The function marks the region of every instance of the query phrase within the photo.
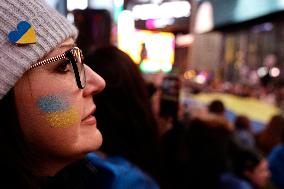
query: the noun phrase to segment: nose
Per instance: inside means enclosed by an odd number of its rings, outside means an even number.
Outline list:
[[[90,68],[89,66],[85,65],[84,64],[85,68],[86,80],[86,85],[84,89],[83,95],[85,96],[94,95],[99,93],[104,89],[106,84],[104,79]]]

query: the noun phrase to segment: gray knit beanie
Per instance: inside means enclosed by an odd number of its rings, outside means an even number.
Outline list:
[[[78,33],[76,28],[68,22],[66,18],[61,15],[47,4],[44,0],[1,0],[0,3],[0,100],[13,87],[19,78],[21,78],[25,71],[27,71],[31,65],[35,63],[41,59],[65,40],[70,37],[76,39]],[[17,45],[10,42],[8,38],[9,32],[17,30],[18,24],[22,21],[26,21],[34,28],[36,36],[36,43],[34,44]]]

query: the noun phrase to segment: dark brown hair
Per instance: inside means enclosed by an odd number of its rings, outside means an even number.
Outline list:
[[[208,106],[208,108],[209,112],[217,114],[223,114],[225,112],[225,108],[224,103],[220,100],[213,100]]]
[[[274,115],[270,120],[266,126],[263,131],[260,132],[257,136],[257,144],[260,149],[266,154],[269,154],[273,147],[274,147],[282,142],[282,134],[284,131],[284,117],[281,115]]]
[[[251,129],[251,125],[250,120],[247,116],[243,115],[238,115],[235,119],[234,124],[236,129],[240,129],[249,130]]]
[[[2,178],[0,185],[0,187],[2,183],[5,187],[9,186],[10,187],[14,186],[17,188],[36,188],[37,183],[34,174],[36,170],[33,169],[36,163],[32,151],[28,146],[21,131],[16,108],[14,96],[14,91],[12,90],[0,100],[0,124],[1,122],[0,131],[0,147],[1,151],[0,162],[1,171],[4,173],[1,178]],[[12,179],[15,182],[11,182]],[[9,181],[11,183],[5,183]]]
[[[151,108],[149,96],[147,93],[147,88],[140,71],[132,59],[124,52],[113,46],[101,48],[96,50],[91,56],[87,57],[85,62],[96,72],[104,78],[106,82],[106,86],[105,90],[94,98],[97,108],[95,115],[98,121],[98,127],[102,134],[104,140],[101,149],[104,152],[109,155],[117,155],[122,156],[131,161],[148,173],[153,174],[154,170],[157,165],[156,159],[157,155],[157,127]]]

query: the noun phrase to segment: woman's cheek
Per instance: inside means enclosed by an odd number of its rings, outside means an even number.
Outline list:
[[[48,122],[51,127],[58,128],[66,128],[70,127],[74,125],[80,121],[80,115],[78,110],[75,106],[71,106],[68,99],[65,96],[61,95],[49,95],[45,96],[42,96],[37,99],[37,107],[45,114],[47,122]]]

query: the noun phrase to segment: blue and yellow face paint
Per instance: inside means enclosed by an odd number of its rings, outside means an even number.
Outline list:
[[[45,96],[38,98],[37,103],[37,105],[41,111],[47,114],[47,120],[52,127],[59,128],[64,128],[72,126],[79,118],[79,116],[78,112],[75,107],[70,106],[69,102],[63,96],[59,95],[47,95],[49,96]]]

